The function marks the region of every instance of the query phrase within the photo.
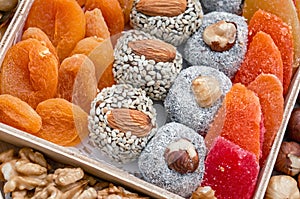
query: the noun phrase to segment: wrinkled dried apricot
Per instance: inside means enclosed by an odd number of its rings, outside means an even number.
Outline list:
[[[0,122],[11,126],[29,133],[33,134],[37,133],[40,129],[42,125],[42,121],[41,118],[33,108],[25,102],[18,98],[11,95],[5,94],[1,95],[0,96]]]
[[[1,94],[9,94],[18,97],[22,100],[26,102],[35,109],[38,103],[47,99],[54,97],[56,93],[58,78],[58,62],[55,56],[50,52],[48,48],[43,45],[38,40],[29,38],[18,43],[10,48],[7,53],[4,59],[2,66],[0,75],[1,87]]]
[[[88,56],[93,62],[95,66],[96,72],[96,78],[98,82],[98,87],[101,91],[102,88],[111,86],[115,84],[114,77],[112,71],[112,65],[114,60],[113,49],[110,39],[105,39],[105,40],[94,37],[89,37],[79,41],[71,54],[83,54],[88,55]]]
[[[57,60],[58,58],[55,47],[54,47],[52,43],[48,37],[41,29],[34,27],[30,27],[26,30],[25,30],[22,36],[22,40],[27,40],[25,39],[31,38],[39,40],[42,44],[46,46],[52,54],[56,56]]]
[[[86,11],[85,13],[86,21],[86,37],[94,36],[105,39],[110,37],[110,33],[107,26],[102,14],[101,10],[97,8],[94,9],[90,11]]]
[[[80,54],[76,54],[72,56],[65,59],[61,64],[58,73],[58,82],[57,97],[65,99],[81,107],[85,111],[89,114],[91,101],[93,100],[97,93],[97,82],[95,74],[95,68],[93,63],[86,55]]]
[[[78,4],[82,7],[85,5],[86,0],[76,0]]]
[[[82,110],[79,106],[73,104],[64,99],[58,98],[53,98],[42,102],[38,105],[36,109],[37,113],[41,116],[42,120],[42,127],[40,131],[36,135],[39,137],[62,146],[74,146],[80,143],[81,140],[85,138],[88,134],[87,123],[87,118],[88,116],[86,112]]]
[[[119,0],[120,5],[122,9],[124,16],[124,20],[125,24],[128,24],[130,20],[130,13],[133,6],[133,0]]]
[[[125,23],[124,22],[124,17],[122,9],[118,0],[86,0],[85,8],[88,10],[92,10],[96,8],[100,9],[108,27],[110,32],[110,35],[114,35],[120,33],[124,30]]]
[[[236,74],[233,81],[235,83],[241,83],[247,86],[251,82],[261,73],[268,73],[276,75],[283,84],[283,65],[280,52],[278,48],[275,44],[271,36],[261,31],[259,31],[253,38],[253,39],[249,45],[248,49],[243,62]]]
[[[270,74],[260,74],[255,80],[248,85],[248,89],[249,89],[256,93],[259,98],[262,110],[262,115],[263,113],[265,131],[263,144],[262,149],[262,156],[260,160],[260,165],[263,166],[267,157],[268,157],[271,148],[275,137],[280,127],[283,116],[284,107],[283,88],[281,83],[278,78],[274,75]]]
[[[293,39],[291,31],[288,25],[282,21],[282,19],[273,14],[267,12],[259,9],[257,12],[255,12],[249,23],[248,29],[249,31],[248,40],[250,44],[254,36],[257,32],[262,31],[270,35],[278,48],[281,54],[283,65],[283,83],[284,95],[287,94],[290,82],[292,77],[293,51]]]
[[[25,29],[32,27],[37,27],[44,31],[48,36],[50,40],[56,48],[57,53],[60,60],[61,61],[69,55],[76,44],[80,40],[85,37],[85,29],[86,25],[85,18],[83,11],[79,5],[75,0],[35,0],[31,8],[27,19],[25,25]]]

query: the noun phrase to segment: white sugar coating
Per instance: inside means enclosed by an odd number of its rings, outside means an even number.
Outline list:
[[[182,64],[183,60],[181,55],[176,49],[176,54],[175,59],[171,62],[156,62],[152,59],[150,60],[146,59],[144,55],[138,55],[134,53],[132,49],[128,46],[128,42],[132,41],[136,41],[146,39],[158,39],[149,34],[138,30],[130,30],[122,33],[124,34],[119,38],[115,47],[114,54],[115,60],[113,66],[113,71],[114,77],[117,83],[122,84],[129,84],[137,88],[141,88],[146,91],[147,95],[154,100],[164,100],[167,94],[168,90],[171,86],[174,80],[182,68]]]
[[[167,124],[160,128],[156,134],[149,142],[145,148],[142,152],[138,160],[138,165],[143,178],[147,181],[165,189],[172,192],[182,196],[187,197],[198,187],[202,180],[204,173],[204,161],[206,153],[206,148],[203,137],[198,134],[193,130],[179,123],[172,122]],[[192,173],[181,174],[173,170],[169,169],[164,157],[164,153],[167,146],[171,143],[176,141],[181,138],[189,140],[194,146],[198,153],[199,161],[199,165],[197,169]]]
[[[242,0],[200,0],[202,7],[204,13],[208,13],[214,11],[222,12],[226,12],[236,14],[241,14],[242,10]]]
[[[91,104],[91,109],[88,118],[89,140],[90,144],[101,151],[114,161],[122,164],[131,162],[137,159],[138,157],[150,138],[157,132],[156,116],[156,112],[153,106],[152,100],[146,96],[146,92],[139,88],[134,88],[130,85],[120,84],[105,88],[98,94]],[[137,110],[142,112],[147,115],[150,119],[153,127],[149,133],[149,134],[143,137],[138,137],[129,131],[125,132],[122,132],[118,129],[111,128],[107,120],[107,114],[110,110],[119,108]]]
[[[214,68],[218,69],[224,73],[231,79],[235,74],[239,68],[243,60],[246,53],[247,47],[248,26],[244,17],[229,13],[223,12],[212,12],[204,15],[203,22],[201,26],[197,32],[190,38],[188,40],[184,47],[184,58],[192,65],[205,65]],[[203,41],[203,33],[206,27],[212,24],[216,23],[221,20],[225,20],[227,22],[232,22],[236,25],[237,29],[236,41],[232,48],[226,51],[220,52],[212,51],[208,45]]]
[[[130,18],[130,22],[131,26],[135,29],[142,30],[151,34],[175,46],[178,46],[185,42],[192,34],[196,32],[199,27],[200,27],[203,16],[201,5],[199,0],[187,0],[187,7],[184,13],[177,16],[172,17],[162,16],[152,16],[146,15],[136,10],[136,4],[141,0],[134,0],[133,7],[131,11]]]
[[[221,106],[224,98],[226,94],[231,88],[232,84],[229,78],[223,73],[214,68],[203,66],[192,66],[184,70],[183,69],[175,80],[164,102],[164,104],[169,120],[176,122],[181,123],[193,129],[202,135],[205,135],[209,128],[210,123],[212,122],[217,111]],[[191,86],[194,79],[199,76],[210,76],[214,77],[218,80],[220,87],[221,93],[221,97],[211,106],[206,108],[200,107],[197,103],[193,92]]]

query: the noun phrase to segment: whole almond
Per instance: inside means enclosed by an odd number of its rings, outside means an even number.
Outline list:
[[[187,5],[187,0],[140,0],[136,5],[136,10],[144,14],[151,16],[163,16],[172,17],[177,16],[185,12]]]
[[[152,128],[153,126],[150,117],[148,116],[144,113],[138,110],[126,109],[120,108],[122,109],[113,109],[108,111],[106,115],[107,117],[107,121],[109,126],[114,129],[118,129],[121,132],[126,132],[130,131],[132,135],[134,135],[138,137],[143,137],[148,135]]]
[[[133,41],[129,42],[128,45],[133,51],[135,54],[140,55],[138,56],[144,55],[147,60],[151,59],[157,62],[171,62],[175,59],[176,55],[176,51],[175,47],[169,44],[159,40],[149,39],[143,39],[145,40],[141,40]]]

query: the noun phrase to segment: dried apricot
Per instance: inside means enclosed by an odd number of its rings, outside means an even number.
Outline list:
[[[41,116],[42,120],[42,127],[40,131],[36,135],[39,137],[62,146],[74,146],[80,143],[81,140],[85,138],[88,134],[87,123],[87,118],[88,116],[86,112],[82,110],[79,106],[73,104],[64,99],[58,98],[53,98],[42,102],[38,105],[36,109],[37,113]]]
[[[75,0],[35,0],[31,8],[27,19],[25,25],[25,29],[32,27],[37,27],[44,31],[48,36],[50,40],[56,48],[57,53],[60,60],[61,61],[69,55],[75,46],[78,41],[85,37],[85,30],[86,26],[85,17],[83,11],[79,5]]]
[[[18,98],[7,94],[2,94],[4,95],[0,95],[0,122],[11,126],[29,133],[33,134],[37,133],[40,129],[42,125],[42,121],[41,118],[33,108],[25,102]]]
[[[280,127],[283,116],[284,106],[284,99],[282,94],[283,90],[282,84],[276,76],[271,74],[261,74],[252,82],[248,85],[248,89],[249,89],[256,93],[259,98],[262,110],[262,115],[263,113],[265,131],[263,144],[262,149],[262,156],[260,160],[260,164],[262,167],[267,157],[271,148],[275,137]]]
[[[274,14],[281,18],[284,22],[288,24],[291,29],[293,37],[294,53],[294,61],[293,65],[294,67],[298,67],[299,66],[300,58],[300,25],[296,9],[293,1],[291,0],[284,0],[286,1],[278,0],[271,0],[273,1],[265,0],[245,0],[244,2],[243,11],[243,15],[249,22],[255,12],[259,9],[261,9],[273,14]]]
[[[76,0],[78,4],[82,7],[85,5],[86,0]]]
[[[130,19],[130,13],[133,6],[133,0],[119,0],[120,5],[122,9],[124,15],[124,19],[125,25],[129,23]]]
[[[261,73],[273,74],[277,76],[282,83],[283,81],[283,65],[280,52],[278,48],[275,44],[271,36],[261,31],[259,31],[253,38],[252,42],[250,43],[246,54],[243,62],[236,74],[233,81],[235,83],[241,83],[247,86],[251,82]]]
[[[242,148],[255,154],[257,162],[258,161],[261,153],[260,146],[260,134],[261,110],[259,99],[254,92],[248,89],[243,85],[239,83],[233,85],[229,92],[226,95],[222,105],[217,114],[205,138],[206,146],[210,149],[214,142],[217,137],[221,136],[238,145]]]
[[[46,46],[52,54],[56,56],[57,60],[58,58],[55,47],[54,47],[52,43],[48,37],[41,29],[34,27],[30,27],[26,30],[25,30],[22,36],[22,40],[27,40],[25,39],[31,38],[39,40],[42,44]]]
[[[97,82],[95,74],[95,68],[93,63],[86,55],[80,54],[76,54],[63,60],[60,66],[58,73],[58,82],[57,97],[65,99],[81,107],[85,111],[89,113],[91,101],[93,100],[97,93]]]
[[[114,60],[114,56],[113,54],[114,52],[110,39],[105,39],[105,40],[94,37],[88,37],[78,42],[76,46],[72,52],[71,55],[76,54],[83,54],[88,55],[88,56],[93,62],[95,66],[96,72],[96,78],[98,82],[98,88],[101,89],[105,87],[111,86],[115,84],[114,77],[112,71],[112,65]]]
[[[110,32],[110,35],[114,35],[120,33],[124,30],[125,23],[124,22],[124,17],[122,9],[118,0],[86,0],[85,8],[88,10],[92,10],[98,7],[101,11],[108,27]]]
[[[48,48],[41,44],[41,42],[35,39],[30,38],[19,42],[8,50],[3,62],[0,75],[1,87],[1,94],[10,94],[19,98],[27,103],[34,108],[36,107],[38,103],[47,99],[54,97],[56,93],[58,78],[58,62],[55,56],[50,52]]]
[[[287,94],[290,82],[292,77],[293,51],[293,39],[292,34],[288,25],[282,21],[282,19],[273,14],[267,12],[259,9],[257,12],[255,12],[249,23],[248,30],[249,28],[248,40],[250,44],[254,36],[257,32],[262,31],[270,35],[278,48],[281,54],[283,65],[283,90],[284,95]]]
[[[86,11],[85,13],[86,21],[86,37],[94,36],[105,39],[110,37],[110,33],[107,26],[102,14],[101,10],[97,8],[94,9],[90,11]]]

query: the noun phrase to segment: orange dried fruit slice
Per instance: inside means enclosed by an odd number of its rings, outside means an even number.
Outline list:
[[[293,1],[291,0],[284,0],[286,1],[278,0],[246,0],[244,1],[243,12],[243,16],[249,21],[257,10],[260,9],[273,14],[281,18],[291,29],[293,37],[294,53],[294,61],[293,65],[294,67],[298,67],[300,60],[300,25],[297,13],[296,8]]]
[[[254,92],[248,89],[243,85],[239,83],[233,85],[229,92],[226,95],[222,105],[217,114],[205,138],[206,145],[210,151],[210,149],[213,143],[218,136],[221,136],[238,145],[245,150],[254,153],[258,162],[261,153],[260,148],[260,132],[261,112],[261,108],[260,104],[259,99]]]
[[[94,36],[105,39],[110,37],[110,33],[107,26],[102,14],[101,10],[97,8],[94,9],[90,11],[86,11],[85,13],[86,23],[86,37]]]
[[[247,86],[251,82],[260,74],[263,73],[269,74],[273,74],[277,76],[282,83],[283,81],[283,65],[280,52],[270,35],[267,34],[261,31],[259,31],[253,38],[252,42],[250,43],[246,54],[244,60],[236,74],[233,81],[235,83],[241,83]]]
[[[57,60],[58,58],[55,47],[54,47],[52,43],[48,37],[41,29],[34,27],[30,27],[26,30],[25,30],[22,36],[22,40],[25,40],[31,38],[39,40],[42,44],[46,46],[52,54],[56,56]]]
[[[76,54],[63,60],[60,66],[58,73],[58,82],[57,97],[65,99],[81,107],[85,111],[89,114],[91,101],[94,99],[97,93],[97,82],[95,74],[95,68],[93,63],[86,55],[80,54]]]
[[[25,23],[25,29],[32,27],[38,27],[47,34],[50,40],[56,48],[57,53],[60,60],[61,61],[69,55],[76,44],[80,40],[85,37],[85,30],[86,26],[85,17],[83,11],[79,5],[75,0],[35,0],[31,8],[27,19]]]
[[[124,30],[125,23],[124,22],[124,17],[122,9],[118,0],[86,0],[86,2],[85,6],[86,10],[92,10],[96,8],[100,9],[104,18],[109,29],[110,35],[114,35],[120,33]]]
[[[283,118],[284,104],[284,99],[282,94],[283,90],[282,84],[277,77],[271,74],[260,74],[255,80],[248,85],[248,89],[249,89],[256,93],[259,98],[261,106],[264,122],[265,131],[263,144],[262,149],[262,157],[260,160],[260,166],[263,166],[272,146],[275,137],[280,127]]]
[[[2,66],[0,76],[1,94],[9,94],[17,97],[26,102],[31,106],[35,108],[39,102],[55,97],[58,80],[58,62],[55,56],[38,40],[29,38],[18,43],[10,48],[6,54]]]
[[[33,134],[37,133],[40,129],[42,125],[42,121],[41,118],[33,108],[25,102],[18,98],[11,95],[5,94],[1,95],[0,96],[0,122],[11,126],[29,133]]]
[[[36,109],[37,113],[41,116],[42,120],[42,127],[40,131],[36,135],[41,138],[62,146],[74,146],[78,144],[88,135],[87,122],[87,118],[88,116],[86,112],[82,110],[79,106],[73,104],[64,99],[58,98],[53,98],[42,102],[38,105]]]
[[[76,0],[78,4],[82,7],[85,5],[86,0]]]
[[[98,87],[101,91],[102,88],[111,86],[116,83],[115,82],[114,77],[112,71],[112,65],[114,61],[114,56],[113,54],[114,52],[110,39],[106,39],[104,40],[100,38],[92,37],[88,37],[78,42],[76,46],[72,52],[71,55],[76,54],[85,54],[91,59],[95,66],[96,72],[96,78],[98,82]]]
[[[124,19],[125,25],[128,24],[129,24],[130,20],[130,13],[133,6],[133,0],[119,0],[120,5],[122,9],[124,15]]]
[[[288,25],[280,18],[275,15],[259,9],[257,12],[255,12],[249,23],[248,29],[249,29],[248,39],[249,43],[250,43],[257,32],[262,31],[270,35],[278,48],[281,54],[283,65],[283,82],[284,96],[287,93],[292,76],[293,52],[293,39],[292,34]]]

